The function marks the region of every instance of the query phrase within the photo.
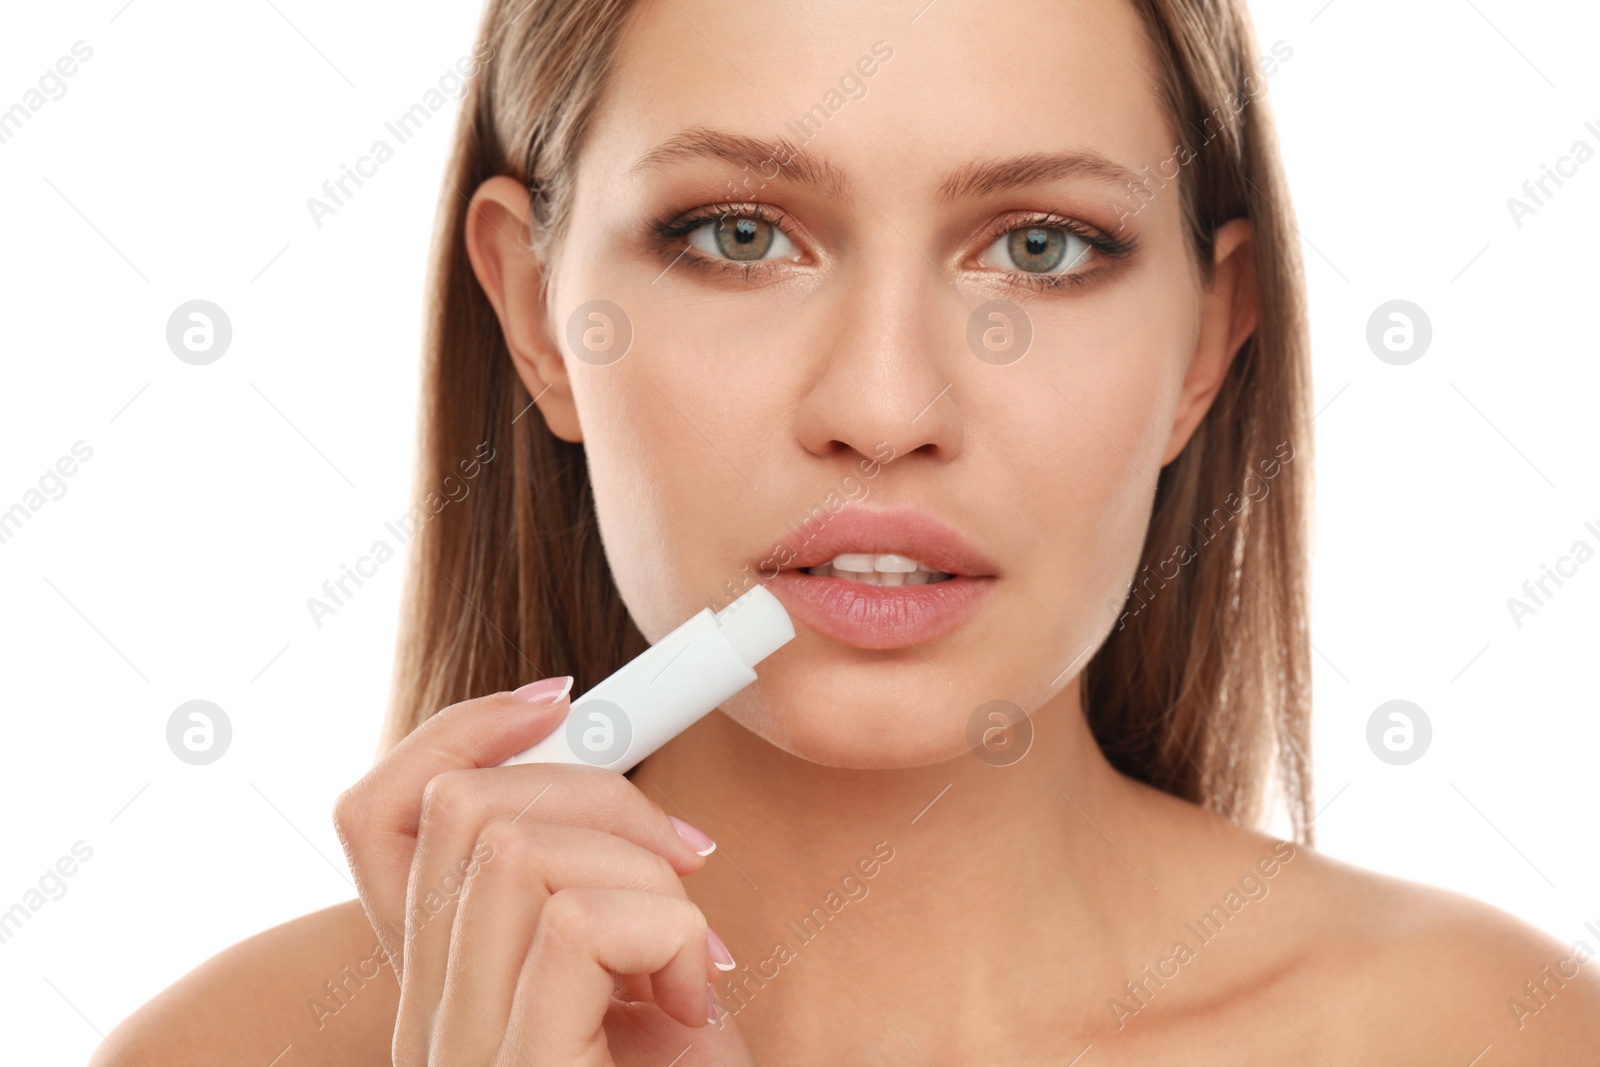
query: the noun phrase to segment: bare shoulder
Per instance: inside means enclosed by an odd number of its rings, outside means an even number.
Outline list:
[[[352,900],[281,924],[223,950],[150,1000],[117,1027],[97,1051],[89,1067],[171,1067],[219,1063],[272,1063],[292,1047],[294,1065],[390,1063],[390,1046],[399,993],[393,971],[358,901]]]
[[[1365,871],[1301,846],[1295,866],[1294,949],[1262,993],[1303,1010],[1309,1025],[1325,1031],[1347,1061],[1374,1063],[1449,1062],[1495,1064],[1600,1064],[1600,966],[1593,937],[1564,943],[1495,907],[1451,891]]]

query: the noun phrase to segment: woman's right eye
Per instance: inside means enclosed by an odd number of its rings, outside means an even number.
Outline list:
[[[706,220],[687,235],[689,245],[710,258],[739,262],[751,262],[766,259],[798,259],[798,250],[783,231],[770,221],[748,214],[731,214]]]

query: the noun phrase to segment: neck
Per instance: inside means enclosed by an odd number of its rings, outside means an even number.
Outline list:
[[[843,770],[789,756],[717,711],[640,765],[633,780],[653,800],[712,835],[719,848],[685,887],[734,954],[738,967],[716,985],[719,1000],[759,1056],[762,1047],[862,1050],[885,1036],[905,1055],[910,1031],[954,1047],[992,1040],[997,1029],[1020,1043],[1032,1017],[1039,1033],[1060,1029],[1064,1004],[1103,1014],[1106,991],[1090,974],[1121,973],[1150,940],[1140,916],[1154,911],[1155,885],[1147,879],[1160,800],[1110,767],[1085,724],[1077,679],[1032,716],[1033,743],[1017,761],[1000,767],[968,753],[942,764],[896,770]],[[1050,989],[1040,989],[1039,975],[1051,975]],[[835,1022],[816,1027],[821,1011]]]

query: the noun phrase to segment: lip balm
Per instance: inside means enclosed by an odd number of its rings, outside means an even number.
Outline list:
[[[535,745],[502,762],[501,766],[535,762],[583,763],[626,772],[748,684],[758,680],[753,667],[795,636],[792,622],[779,600],[759,584],[720,610],[704,608],[644,652],[572,702],[564,724]]]

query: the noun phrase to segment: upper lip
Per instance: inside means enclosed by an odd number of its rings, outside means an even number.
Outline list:
[[[996,565],[953,528],[927,512],[907,507],[869,507],[851,504],[823,520],[821,529],[802,544],[796,543],[810,531],[806,522],[793,524],[781,542],[797,553],[782,569],[799,569],[820,565],[844,553],[896,554],[916,560],[937,571],[973,577],[987,577],[996,574]],[[770,552],[763,566],[769,569],[776,560]]]

